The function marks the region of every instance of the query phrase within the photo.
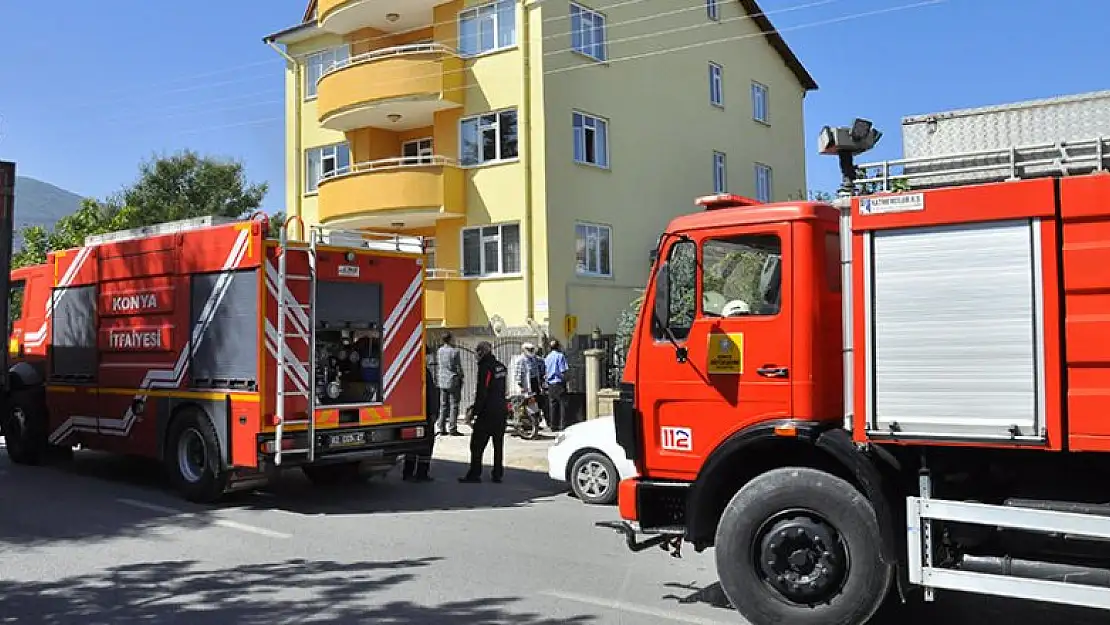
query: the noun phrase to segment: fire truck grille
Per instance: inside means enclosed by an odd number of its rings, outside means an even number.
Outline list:
[[[649,528],[676,527],[684,525],[688,490],[684,485],[678,485],[643,483],[638,494],[639,504],[639,519],[642,527]]]

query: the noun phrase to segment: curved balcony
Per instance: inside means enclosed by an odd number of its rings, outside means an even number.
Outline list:
[[[434,8],[452,0],[318,0],[317,15],[317,26],[323,30],[338,34],[348,34],[357,30],[369,27],[384,32],[409,31],[425,27],[430,27],[435,23]]]
[[[317,88],[318,122],[325,128],[344,132],[367,127],[375,127],[398,131],[433,125],[436,111],[462,106],[464,99],[463,62],[454,50],[439,44],[415,44],[381,49],[358,55],[330,67],[320,79]]]
[[[337,228],[354,229],[374,227],[413,228],[427,227],[444,218],[465,216],[463,173],[450,158],[439,156],[391,158],[356,164],[348,168],[338,170],[322,177],[319,185],[318,214],[321,223]]]

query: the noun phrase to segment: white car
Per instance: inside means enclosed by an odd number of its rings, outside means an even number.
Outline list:
[[[586,504],[613,504],[617,498],[619,481],[637,475],[636,467],[626,456],[624,451],[616,441],[614,421],[611,416],[605,416],[575,424],[561,432],[548,450],[549,476],[555,480],[569,482],[572,492]]]

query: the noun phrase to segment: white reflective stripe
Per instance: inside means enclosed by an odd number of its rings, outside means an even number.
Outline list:
[[[388,398],[414,361],[420,350],[423,336],[424,328],[422,323],[417,325],[413,332],[399,352],[395,361],[387,368],[386,373],[383,377],[383,399]]]
[[[418,272],[416,276],[388,316],[383,325],[383,348],[391,342],[395,333],[400,329],[418,297],[423,281],[423,274]]]
[[[172,370],[158,369],[148,370],[140,386],[141,389],[156,388],[177,388],[183,383],[186,372],[190,353],[195,354],[231,283],[231,274],[224,273],[218,280],[193,328],[192,350],[182,350]],[[128,436],[136,418],[130,405],[123,417],[118,419],[98,418],[90,425],[82,419],[94,419],[90,417],[70,417],[50,435],[49,440],[53,445],[62,441],[74,431],[93,431],[103,430],[107,434]],[[225,272],[238,267],[248,248],[250,230],[241,230],[222,267]],[[134,400],[145,401],[148,396],[141,394],[136,394]]]

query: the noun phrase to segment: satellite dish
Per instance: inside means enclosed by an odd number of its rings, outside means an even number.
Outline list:
[[[494,335],[500,337],[506,329],[506,324],[503,318],[499,315],[495,315],[491,316],[489,322]]]

